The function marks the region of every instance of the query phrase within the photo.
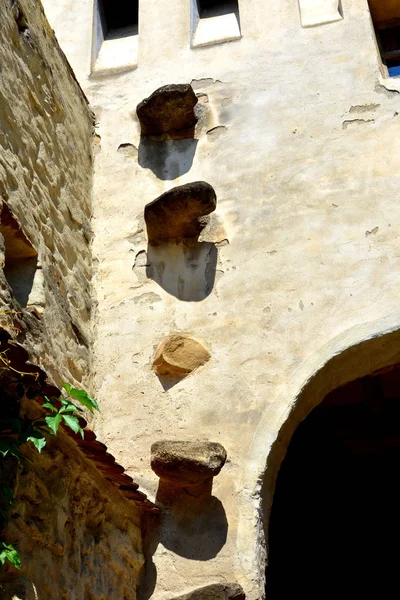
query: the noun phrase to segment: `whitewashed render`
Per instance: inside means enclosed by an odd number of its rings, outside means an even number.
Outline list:
[[[239,0],[241,39],[192,49],[193,23],[190,0],[144,0],[140,1],[137,61],[127,62],[123,39],[111,68],[97,70],[92,58],[93,0],[44,0],[45,11],[97,117],[97,154],[94,186],[94,259],[96,266],[95,381],[102,412],[95,425],[97,432],[152,500],[156,498],[159,480],[150,467],[150,445],[160,440],[209,440],[224,445],[229,460],[213,483],[217,518],[195,536],[200,549],[188,551],[184,532],[166,514],[160,540],[152,557],[144,597],[165,600],[210,583],[238,582],[250,600],[264,598],[265,542],[262,519],[267,526],[276,472],[295,426],[332,388],[400,360],[399,152],[400,79],[384,78],[367,0],[317,1],[314,15],[309,0]],[[217,208],[195,253],[172,244],[163,252],[147,248],[143,211],[146,204],[174,186],[200,180],[210,183],[217,193]],[[135,106],[161,85],[191,82],[205,113],[193,140],[169,141],[161,145],[141,142]],[[151,370],[156,349],[170,333],[188,335],[202,343],[212,356],[205,365],[170,387]],[[213,547],[207,555],[207,539]]]

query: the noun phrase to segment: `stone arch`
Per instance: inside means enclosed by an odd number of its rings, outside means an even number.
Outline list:
[[[254,527],[258,533],[249,541],[249,528],[244,526],[244,519],[249,519],[249,513],[245,506],[239,524],[238,546],[241,553],[242,563],[247,564],[247,572],[256,575],[251,582],[241,582],[243,586],[252,585],[255,592],[254,598],[265,599],[265,568],[268,562],[268,534],[270,509],[272,505],[277,475],[294,432],[298,426],[325,397],[329,392],[354,380],[377,372],[400,362],[400,315],[392,315],[377,321],[354,327],[330,341],[300,366],[287,385],[287,396],[286,400],[273,415],[270,408],[266,410],[256,430],[249,458],[245,489],[249,489],[251,479],[258,481],[253,496],[259,504],[259,514],[255,517]]]

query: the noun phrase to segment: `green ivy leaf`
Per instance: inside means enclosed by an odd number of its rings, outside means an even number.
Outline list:
[[[46,415],[45,420],[49,428],[56,434],[59,427],[62,419],[62,414],[58,414],[54,416],[47,416]]]
[[[40,433],[38,432],[28,437],[27,440],[32,442],[40,454],[46,443],[46,440],[44,436]]]
[[[20,446],[29,440],[30,437],[36,437],[38,434],[33,423],[28,421],[23,423],[24,427],[23,428],[18,436],[17,443],[18,446]],[[39,434],[41,438],[43,436]]]
[[[60,413],[71,412],[79,411],[82,412],[82,409],[74,404],[65,399],[61,400],[62,407],[60,411],[59,410]]]
[[[58,412],[57,409],[52,403],[51,399],[49,399],[46,395],[45,398],[46,402],[41,405],[45,408],[51,409],[50,410],[53,412]]]
[[[95,409],[100,412],[99,407],[95,399],[91,398],[85,391],[74,388],[70,384],[63,383],[63,387],[66,391],[69,396],[74,399],[80,402],[84,406],[89,409],[93,413]]]
[[[0,562],[3,566],[7,559],[15,568],[20,569],[21,567],[21,563],[19,555],[17,551],[12,544],[5,544],[4,542],[0,542]]]
[[[74,388],[69,384],[64,382],[62,384],[62,388],[66,390],[67,394],[70,395],[70,391]]]
[[[9,452],[10,454],[19,460],[20,460],[20,453],[17,446],[13,445],[10,449]]]
[[[79,423],[79,419],[76,416],[64,414],[63,417],[65,423],[70,429],[76,433],[80,433],[81,437],[84,438],[84,433]]]
[[[4,457],[5,457],[9,454],[10,454],[15,457],[19,457],[18,447],[16,446],[15,441],[13,438],[1,438],[0,441],[0,454]]]

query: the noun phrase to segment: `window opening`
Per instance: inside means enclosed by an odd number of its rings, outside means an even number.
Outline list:
[[[377,41],[383,63],[387,68],[389,77],[393,77],[400,76],[400,3],[389,0],[370,0],[369,3]]]
[[[192,34],[191,43],[192,47],[203,46],[226,42],[241,39],[239,8],[238,0],[191,0],[192,11],[191,28]]]
[[[234,13],[238,19],[239,17],[239,11],[238,4],[237,0],[197,0],[198,11],[200,19],[207,18],[229,14]]]
[[[105,34],[112,33],[118,35],[118,32],[123,33],[127,30],[135,30],[137,34],[138,22],[138,0],[119,0],[100,0],[100,10],[104,32]]]
[[[95,7],[93,29],[92,58],[92,72],[120,69],[134,68],[137,66],[138,52],[139,0],[95,0]]]
[[[298,0],[302,28],[318,26],[327,24],[343,20],[343,12],[341,4],[341,0]]]

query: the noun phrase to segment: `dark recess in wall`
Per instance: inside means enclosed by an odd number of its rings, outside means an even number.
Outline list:
[[[34,280],[38,266],[38,257],[37,253],[29,241],[23,233],[17,221],[9,209],[5,202],[3,202],[0,218],[0,233],[3,239],[4,249],[4,275],[13,292],[15,298],[23,309],[27,306],[29,296],[32,289]]]
[[[235,13],[238,18],[239,14],[238,0],[197,0],[198,11],[200,18],[207,18],[226,14]]]
[[[310,600],[361,598],[391,598],[398,594],[398,542],[400,531],[400,492],[397,475],[400,465],[400,369],[395,369],[382,375],[360,379],[330,393],[299,426],[293,436],[278,476],[272,509],[269,533],[269,566],[267,570],[267,596],[269,600],[281,600],[285,598],[306,598]]]
[[[103,17],[103,24],[105,27],[106,31],[121,29],[138,25],[138,0],[99,0],[99,7]]]

